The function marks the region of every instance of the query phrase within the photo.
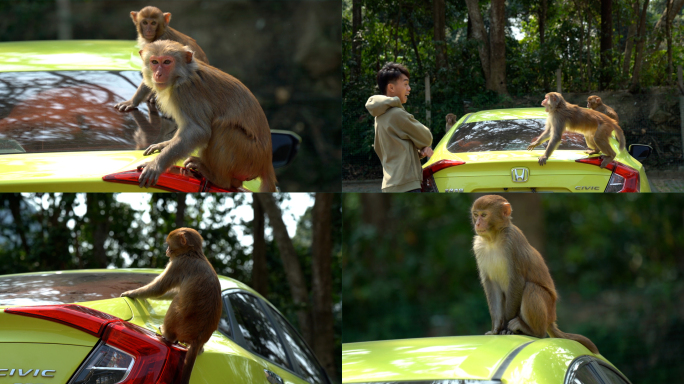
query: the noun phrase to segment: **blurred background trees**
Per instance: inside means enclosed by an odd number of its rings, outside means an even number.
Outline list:
[[[684,196],[676,194],[568,196],[564,195],[506,194],[513,208],[513,222],[521,228],[529,240],[544,256],[560,296],[557,309],[559,326],[563,331],[583,334],[596,343],[602,353],[634,382],[677,381],[684,371],[678,359],[684,351],[684,232]],[[451,335],[482,335],[491,328],[491,322],[483,289],[480,284],[472,247],[473,234],[469,209],[477,195],[344,194],[343,205],[343,342]]]
[[[589,93],[598,93],[606,103],[616,109],[629,142],[644,142],[659,148],[647,164],[661,167],[682,164],[682,146],[678,94],[684,95],[684,85],[677,86],[677,68],[684,60],[684,0],[600,0],[582,1],[526,0],[457,1],[451,0],[343,0],[342,42],[343,86],[343,175],[344,179],[381,178],[381,169],[373,148],[373,119],[363,107],[367,98],[376,93],[376,73],[386,62],[393,61],[406,65],[411,72],[411,95],[405,109],[433,131],[435,145],[445,133],[445,114],[453,113],[460,117],[467,113],[485,109],[519,107],[538,107],[545,93],[557,90],[557,79],[561,78],[563,95],[572,103],[585,105]],[[426,88],[431,96],[426,102]]]
[[[172,13],[171,26],[196,40],[206,53],[212,65],[236,77],[254,93],[265,112],[271,129],[293,130],[303,138],[300,150],[292,165],[277,171],[280,187],[287,191],[319,191],[336,192],[341,190],[340,176],[341,162],[341,81],[340,77],[341,55],[340,0],[306,1],[302,0],[284,1],[176,1],[164,0],[151,3],[146,1],[32,0],[0,1],[0,41],[15,41],[69,39],[102,39],[135,40],[136,32],[130,17],[130,11],[138,11],[148,5],[158,6],[162,11]]]
[[[165,238],[171,230],[184,226],[196,228],[204,238],[204,251],[218,274],[234,278],[252,286],[278,308],[301,332],[332,379],[340,382],[341,346],[341,230],[341,198],[339,194],[231,194],[105,194],[99,193],[77,194],[16,194],[0,193],[0,274],[94,268],[164,268],[168,259],[165,255]],[[292,273],[298,274],[297,287],[304,295],[294,295]],[[257,201],[263,201],[268,208],[254,209]],[[287,258],[283,253],[283,243],[289,248]]]

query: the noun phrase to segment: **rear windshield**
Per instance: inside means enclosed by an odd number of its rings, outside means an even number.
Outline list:
[[[91,273],[84,273],[36,274],[26,275],[0,276],[0,305],[45,305],[84,302],[118,297],[125,291],[138,288],[151,282],[159,274],[149,273]]]
[[[457,128],[447,144],[447,149],[453,153],[493,151],[505,151],[526,150],[530,143],[536,139],[544,130],[546,119],[517,119],[515,120],[495,120],[467,123],[463,124]],[[572,132],[565,132],[562,137],[562,141],[558,149],[575,150],[587,150],[583,134]],[[546,143],[535,148],[537,150],[544,150]]]
[[[135,111],[125,113],[113,108],[116,103],[131,99],[142,78],[140,71],[56,71],[52,72],[18,72],[0,73],[0,153],[117,150],[145,149],[150,145],[171,138],[176,128],[172,120],[161,117],[154,107],[148,107],[144,101]]]

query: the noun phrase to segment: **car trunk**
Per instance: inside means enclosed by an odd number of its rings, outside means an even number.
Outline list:
[[[464,164],[447,167],[434,173],[435,184],[440,192],[471,192],[480,193],[503,192],[604,192],[612,172],[594,165],[579,163],[574,160],[588,157],[583,151],[557,150],[543,167],[538,164],[538,157],[542,155],[543,151],[480,152],[450,154],[449,160],[463,161]]]

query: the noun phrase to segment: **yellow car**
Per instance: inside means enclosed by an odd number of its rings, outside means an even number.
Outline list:
[[[155,155],[143,156],[143,152],[149,145],[170,139],[178,128],[174,122],[160,114],[152,104],[143,103],[136,109],[128,113],[119,112],[113,105],[131,98],[142,79],[140,69],[142,64],[135,41],[79,41],[43,41],[0,43],[0,192],[104,192],[147,191],[217,192],[228,191],[211,184],[200,175],[176,166],[161,176],[155,188],[141,190],[138,185],[137,165],[151,160]],[[273,163],[276,168],[286,166],[296,154],[301,138],[290,131],[272,131]],[[244,183],[245,191],[259,190],[260,181],[256,179]]]
[[[629,146],[629,150],[620,150],[618,141],[613,136],[609,142],[618,155],[604,170],[600,168],[602,157],[598,155],[588,156],[585,152],[587,148],[583,135],[572,132],[564,133],[561,144],[553,153],[543,167],[538,164],[538,159],[546,148],[542,145],[531,151],[526,150],[528,146],[544,129],[547,114],[543,108],[520,108],[483,111],[466,114],[449,130],[434,149],[434,154],[423,167],[422,192],[472,192],[481,193],[504,192],[651,192],[644,168],[641,163],[651,153],[651,148],[645,145],[634,144]]]
[[[0,276],[0,383],[109,384],[172,384],[176,380],[186,352],[185,346],[170,343],[161,337],[159,331],[171,299],[133,299],[119,297],[122,292],[148,284],[163,270],[141,269],[117,269],[113,270],[84,270],[19,274]],[[219,326],[198,356],[191,375],[190,384],[244,383],[251,384],[330,384],[330,380],[306,343],[280,312],[261,296],[243,283],[219,275],[223,301],[223,311]]]
[[[579,343],[571,340],[552,338],[538,339],[530,336],[516,335],[505,336],[493,335],[489,336],[466,336],[392,340],[343,344],[342,359],[342,384],[406,384],[413,383],[446,384],[520,384],[524,383],[545,384],[629,384],[629,380],[616,368],[601,355],[595,355]]]

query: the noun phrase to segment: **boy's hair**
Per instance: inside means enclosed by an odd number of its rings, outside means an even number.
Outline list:
[[[407,68],[400,64],[392,62],[388,62],[378,71],[377,76],[377,83],[381,94],[386,95],[386,90],[388,84],[395,81],[400,78],[401,74],[403,74],[410,78],[409,72]]]

